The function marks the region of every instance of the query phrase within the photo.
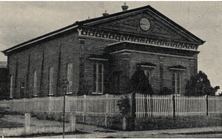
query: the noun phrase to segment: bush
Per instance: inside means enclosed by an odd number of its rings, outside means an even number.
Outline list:
[[[123,95],[125,96],[120,98],[122,99],[118,100],[117,106],[118,105],[120,113],[121,113],[121,115],[125,117],[129,114],[130,110],[130,101],[127,95]]]
[[[45,112],[43,113],[38,113],[36,117],[38,118],[36,119],[42,120],[46,120],[47,116],[47,113]]]
[[[220,87],[218,86],[214,86],[216,87],[211,86],[211,85],[210,81],[205,73],[201,71],[199,71],[199,73],[193,76],[191,76],[190,80],[187,81],[185,89],[185,96],[201,96],[208,95],[215,96],[215,94]]]
[[[173,94],[172,90],[166,87],[162,87],[160,90],[159,95],[169,95]]]

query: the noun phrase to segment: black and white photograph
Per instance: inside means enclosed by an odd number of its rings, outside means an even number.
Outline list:
[[[222,1],[217,1],[0,1],[0,137],[5,138],[217,138],[222,137]]]

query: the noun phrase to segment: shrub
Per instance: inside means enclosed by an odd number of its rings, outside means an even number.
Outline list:
[[[220,87],[218,86],[212,87],[210,81],[205,73],[201,71],[199,71],[199,73],[193,76],[191,76],[190,80],[187,81],[185,91],[185,96],[199,96],[208,95],[215,96],[215,94]]]
[[[45,112],[43,113],[38,113],[37,115],[37,119],[44,120],[46,120],[47,116],[47,113]]]
[[[125,117],[129,114],[130,110],[130,101],[127,95],[123,95],[125,96],[120,98],[122,99],[118,100],[117,106],[118,105],[120,113],[121,113],[121,115]]]

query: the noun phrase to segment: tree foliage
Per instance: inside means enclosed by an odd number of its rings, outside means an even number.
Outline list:
[[[162,87],[160,90],[159,95],[169,95],[173,94],[172,90],[166,87]]]
[[[146,76],[144,72],[140,66],[139,66],[132,76],[130,80],[130,88],[131,92],[135,92],[145,94],[153,94],[153,90],[150,84],[149,85],[149,81]]]
[[[191,77],[189,81],[188,80],[186,86],[185,91],[185,95],[188,96],[198,96],[209,95],[214,96],[216,92],[220,87],[219,86],[213,87],[211,85],[209,80],[207,76],[204,72],[200,71],[199,72],[199,73],[194,76]]]

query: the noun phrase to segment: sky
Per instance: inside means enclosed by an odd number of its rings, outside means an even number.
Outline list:
[[[23,42],[45,34],[50,32],[72,24],[76,21],[84,20],[90,18],[100,17],[106,11],[110,14],[122,11],[121,6],[125,3],[122,1],[84,1],[80,2],[74,1],[35,1],[0,1],[0,49],[1,51]],[[198,69],[206,73],[211,82],[211,86],[222,86],[222,45],[222,2],[218,1],[196,1],[198,2],[190,1],[185,2],[183,1],[170,1],[172,2],[164,1],[125,1],[131,10],[139,7],[149,5],[198,37],[207,42],[203,45],[199,46],[200,53],[198,57]],[[6,61],[7,57],[0,53],[0,61]],[[221,88],[218,92],[219,94],[222,90]]]

